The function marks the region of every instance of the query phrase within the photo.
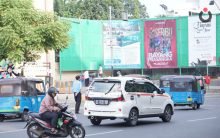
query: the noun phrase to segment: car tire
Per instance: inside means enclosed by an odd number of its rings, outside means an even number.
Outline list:
[[[162,117],[161,118],[163,122],[170,122],[170,121],[172,117],[172,107],[168,105],[167,105],[165,109]]]
[[[22,121],[27,121],[28,119],[28,111],[26,110],[24,110],[21,116]]]
[[[94,118],[90,118],[90,121],[92,124],[97,126],[101,124],[102,119],[101,119],[97,117],[92,117]]]
[[[129,118],[127,119],[126,120],[126,121],[129,126],[133,126],[137,125],[138,119],[138,110],[133,108],[133,110],[132,108],[129,114]]]

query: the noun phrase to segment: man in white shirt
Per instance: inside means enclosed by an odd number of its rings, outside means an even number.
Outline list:
[[[78,114],[79,114],[79,112],[81,101],[81,90],[82,86],[80,80],[79,82],[80,76],[78,75],[74,78],[77,80],[73,81],[72,88],[72,92],[73,92],[76,104],[75,105],[75,113]]]
[[[101,65],[99,65],[99,75],[98,73],[99,77],[103,77],[103,70]]]
[[[89,83],[89,72],[86,70],[83,75],[84,75],[85,82],[85,86],[88,87]]]

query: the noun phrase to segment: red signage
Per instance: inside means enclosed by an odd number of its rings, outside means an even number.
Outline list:
[[[148,68],[176,68],[177,66],[177,61],[176,56],[177,58],[176,51],[176,21],[174,20],[160,20],[158,21],[146,21],[144,26],[144,30],[145,36],[144,34],[145,41],[144,39],[145,49],[145,67]]]

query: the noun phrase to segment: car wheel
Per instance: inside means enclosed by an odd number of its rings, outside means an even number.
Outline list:
[[[91,116],[90,121],[93,125],[100,125],[102,120],[100,118],[96,117],[92,117]]]
[[[0,122],[3,122],[5,118],[6,117],[2,114],[0,114]]]
[[[21,116],[22,121],[27,121],[28,119],[28,111],[26,110],[24,110]]]
[[[168,107],[167,105],[164,111],[163,116],[161,118],[163,122],[169,122],[171,120],[172,116],[172,107],[168,105]]]
[[[127,120],[128,125],[131,126],[135,126],[137,124],[138,120],[138,113],[137,109],[131,109],[131,110],[129,114],[129,118]]]

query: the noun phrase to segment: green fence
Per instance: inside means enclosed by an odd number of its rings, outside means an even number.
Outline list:
[[[67,71],[98,70],[99,64],[103,64],[103,21],[95,20],[85,20],[73,19],[69,19],[71,24],[71,29],[69,33],[71,38],[71,41],[68,48],[63,50],[60,54],[60,71]],[[171,17],[173,18],[168,18],[148,19],[151,20],[161,20],[176,19],[176,25],[177,53],[177,58],[178,64],[177,64],[179,68],[187,68],[189,59],[188,58],[188,17]],[[216,56],[217,66],[220,66],[220,15],[217,15],[216,20]],[[144,20],[139,20],[140,24],[140,34],[141,32],[140,38],[141,64],[140,69],[145,67],[144,66]],[[125,21],[120,21],[123,22]]]

